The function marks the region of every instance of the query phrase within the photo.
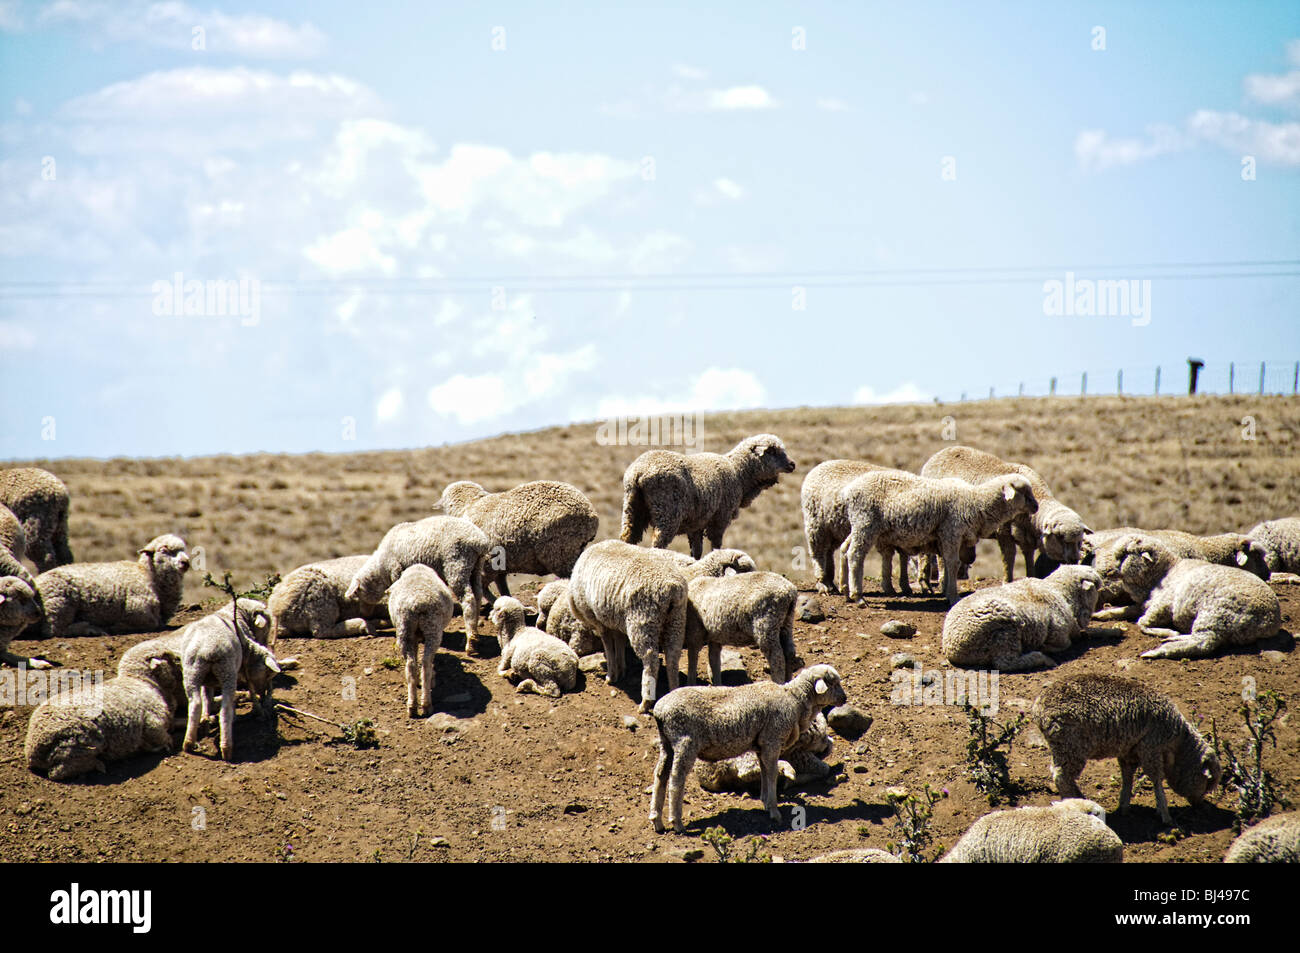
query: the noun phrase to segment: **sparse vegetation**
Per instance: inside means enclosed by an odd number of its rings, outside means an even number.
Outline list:
[[[733,839],[721,826],[706,829],[700,838],[712,847],[720,863],[771,863],[771,856],[766,849],[766,839],[760,836],[753,836],[747,839],[747,846],[744,853],[732,849],[735,845]]]
[[[1005,798],[1013,802],[1020,790],[1010,777],[1008,762],[1012,741],[1028,718],[1023,713],[1007,724],[1001,724],[966,702],[962,708],[967,716],[969,735],[966,751],[967,772],[979,791],[987,798],[990,805],[995,805]]]
[[[934,838],[930,828],[933,817],[933,807],[940,800],[948,796],[948,790],[934,791],[927,783],[921,795],[909,793],[905,787],[896,787],[886,790],[886,800],[895,813],[894,823],[897,840],[887,843],[887,849],[906,863],[922,863],[936,861],[943,853],[946,847],[942,844],[930,848]]]
[[[1259,692],[1255,699],[1245,698],[1238,710],[1250,740],[1241,756],[1234,750],[1229,739],[1220,737],[1215,721],[1211,718],[1211,740],[1222,767],[1222,782],[1224,790],[1235,789],[1237,797],[1234,807],[1234,830],[1240,831],[1244,826],[1269,816],[1275,806],[1290,806],[1278,789],[1275,777],[1263,765],[1264,750],[1268,746],[1277,747],[1276,722],[1286,708],[1285,698],[1274,690],[1268,689]]]
[[[373,721],[367,717],[357,721],[342,725],[343,740],[358,749],[379,748],[378,738]]]

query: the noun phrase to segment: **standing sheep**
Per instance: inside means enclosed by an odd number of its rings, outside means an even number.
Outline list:
[[[41,573],[35,582],[45,615],[41,630],[41,638],[153,631],[164,626],[178,608],[183,588],[183,577],[191,565],[184,540],[175,535],[165,534],[155,538],[139,551],[136,561],[64,565]]]
[[[1105,810],[1094,801],[1072,797],[1045,807],[1026,807],[989,813],[977,819],[940,863],[1120,863],[1123,858],[1123,842],[1105,823]]]
[[[564,691],[572,691],[576,688],[579,658],[577,654],[561,640],[540,630],[526,625],[523,605],[511,596],[497,598],[489,618],[497,628],[502,650],[498,673],[511,680],[520,679],[516,690],[558,698]]]
[[[466,519],[448,516],[434,516],[417,521],[397,524],[386,533],[376,550],[356,573],[345,594],[345,598],[373,604],[378,603],[385,592],[409,566],[420,563],[434,569],[460,602],[467,632],[467,651],[473,654],[481,650],[477,628],[479,609],[483,596],[484,569],[492,543],[485,532]]]
[[[450,515],[467,519],[484,531],[491,541],[492,553],[486,572],[496,582],[499,595],[508,596],[507,572],[568,577],[581,551],[596,537],[599,521],[597,513],[588,498],[576,488],[567,483],[543,481],[525,483],[505,492],[490,494],[476,482],[460,481],[447,486],[436,506]]]
[[[665,830],[661,818],[667,794],[668,822],[677,833],[682,833],[682,800],[686,778],[697,759],[720,761],[756,750],[760,762],[762,800],[770,818],[777,823],[782,820],[777,804],[778,755],[804,732],[823,708],[841,705],[848,702],[838,672],[830,665],[816,665],[804,670],[784,685],[762,682],[735,687],[686,687],[669,693],[654,705],[653,714],[659,733],[659,755],[655,768],[650,820],[659,834]]]
[[[1251,529],[1247,535],[1250,540],[1259,544],[1263,551],[1265,562],[1270,572],[1300,574],[1300,518],[1291,517],[1261,523]]]
[[[1224,863],[1300,863],[1300,813],[1292,812],[1277,815],[1256,824],[1244,831],[1231,845],[1224,859]]]
[[[749,506],[763,490],[777,484],[780,474],[796,470],[780,438],[767,433],[748,437],[726,454],[702,453],[687,455],[667,450],[651,450],[640,455],[625,471],[621,541],[638,544],[647,528],[653,528],[652,546],[666,549],[676,536],[686,534],[692,556],[697,559],[702,555],[705,534],[714,549],[721,548],[725,529],[736,519],[741,508]]]
[[[851,524],[848,555],[849,569],[848,600],[862,599],[863,562],[867,553],[878,545],[886,555],[892,548],[908,553],[938,551],[943,561],[943,588],[950,606],[957,602],[957,572],[963,545],[995,531],[997,527],[1023,513],[1034,513],[1038,506],[1027,479],[1019,474],[997,477],[975,486],[956,478],[932,479],[901,471],[883,471],[864,474],[841,491],[846,500]],[[887,592],[891,590],[887,565],[881,579]]]
[[[1026,578],[970,594],[947,613],[942,630],[942,651],[951,664],[969,668],[987,667],[1003,671],[1018,671],[1056,665],[1044,652],[1063,652],[1088,628],[1097,600],[1100,576],[1091,566],[1062,566],[1045,579]]]
[[[1178,559],[1159,539],[1133,535],[1118,545],[1119,579],[1134,604],[1103,610],[1094,616],[1100,620],[1135,619],[1143,633],[1163,639],[1162,645],[1142,653],[1142,658],[1189,658],[1210,655],[1227,646],[1247,646],[1277,633],[1281,623],[1280,601],[1269,585],[1245,570],[1212,564],[1200,559]]]
[[[836,577],[837,553],[840,561],[840,582],[847,586],[847,572],[844,563],[845,554],[841,547],[849,535],[851,527],[847,509],[847,501],[840,492],[851,482],[864,474],[889,469],[869,462],[847,459],[824,461],[811,469],[801,485],[801,506],[808,552],[818,568],[817,592],[824,594],[837,594]],[[900,574],[900,586],[906,591],[908,585],[905,567]]]
[[[26,541],[26,554],[41,572],[74,562],[68,543],[68,517],[70,500],[67,488],[61,480],[50,472],[36,468],[0,469],[0,504],[8,508],[23,525]]]
[[[1133,679],[1110,675],[1077,674],[1048,686],[1033,704],[1032,716],[1051,750],[1053,781],[1058,792],[1065,797],[1082,797],[1076,781],[1088,760],[1118,758],[1122,779],[1119,813],[1128,811],[1134,772],[1140,766],[1153,785],[1160,818],[1167,825],[1172,823],[1163,786],[1166,778],[1173,790],[1195,806],[1220,783],[1221,767],[1212,749],[1169,697]]]
[[[689,581],[685,639],[687,654],[687,685],[695,684],[699,651],[707,646],[712,685],[721,682],[721,650],[724,645],[756,647],[767,660],[772,681],[782,685],[796,663],[793,629],[798,590],[788,579],[774,572],[747,572],[719,577],[703,576]]]
[[[408,716],[418,717],[422,708],[426,716],[432,714],[432,692],[435,681],[435,658],[445,630],[454,613],[455,601],[451,591],[433,570],[421,563],[406,568],[389,590],[389,610],[396,633],[396,643],[404,658]],[[423,644],[422,670],[418,661],[419,647],[422,638]],[[420,705],[416,701],[417,689],[420,695]]]
[[[42,659],[30,659],[9,652],[9,645],[25,628],[40,621],[42,617],[41,609],[36,597],[36,591],[28,582],[16,576],[0,576],[0,664],[15,666],[23,665],[32,669],[48,669],[52,664]]]
[[[314,638],[334,638],[375,634],[373,619],[382,616],[383,611],[378,605],[347,598],[347,593],[353,579],[368,560],[368,555],[352,555],[305,565],[293,570],[276,585],[266,603],[273,619],[267,647],[273,646],[281,636],[308,635]]]

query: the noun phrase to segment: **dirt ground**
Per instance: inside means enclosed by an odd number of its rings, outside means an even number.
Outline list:
[[[275,730],[240,705],[234,763],[221,763],[210,735],[197,754],[135,757],[80,783],[57,784],[28,772],[21,752],[30,708],[0,709],[0,856],[7,860],[364,861],[680,861],[693,848],[714,859],[699,835],[717,824],[736,837],[763,834],[770,854],[794,861],[844,847],[884,847],[894,836],[885,791],[891,786],[947,788],[934,810],[935,841],[950,846],[989,806],[964,776],[965,716],[951,705],[891,705],[890,656],[910,652],[926,670],[945,670],[938,644],[945,606],[939,599],[883,597],[868,579],[868,606],[849,608],[839,596],[823,597],[827,621],[795,626],[802,664],[831,663],[842,673],[850,700],[875,719],[859,742],[836,738],[830,761],[844,766],[838,781],[783,794],[784,827],[774,832],[756,798],[686,789],[686,836],[655,835],[647,819],[655,735],[649,717],[636,716],[639,670],[611,689],[597,673],[559,701],[517,693],[495,673],[497,660],[467,657],[460,618],[454,620],[437,658],[434,718],[409,720],[391,636],[330,641],[285,640],[276,651],[301,657],[302,667],[277,682],[277,699],[340,724],[372,718],[380,747],[361,751],[339,740],[338,728],[284,714]],[[857,456],[917,468],[939,445],[940,417],[956,412],[961,440],[1037,465],[1062,498],[1098,528],[1126,522],[1220,532],[1300,510],[1296,446],[1300,404],[1272,399],[1262,408],[1242,399],[1149,401],[1098,399],[1092,404],[1000,401],[980,406],[767,412],[717,418],[708,450],[748,431],[783,434],[800,471],[743,512],[726,539],[810,590],[812,577],[798,561],[798,484],[811,465],[834,456]],[[123,558],[156,532],[182,531],[215,573],[229,568],[242,586],[310,560],[370,549],[390,523],[423,515],[449,478],[476,478],[495,490],[527,478],[572,479],[599,503],[602,537],[613,534],[620,471],[643,447],[595,448],[582,428],[568,428],[455,447],[381,454],[234,457],[181,461],[54,461],[40,463],[62,476],[73,492],[72,546],[78,560]],[[1246,737],[1237,712],[1246,676],[1297,701],[1300,661],[1291,636],[1300,607],[1300,586],[1275,579],[1285,632],[1250,651],[1193,661],[1146,661],[1136,658],[1152,641],[1123,623],[1074,647],[1055,671],[1000,676],[1000,722],[1024,712],[1047,681],[1074,672],[1124,672],[1174,696],[1185,713],[1237,742]],[[1229,798],[1220,791],[1198,809],[1169,796],[1181,840],[1165,844],[1150,785],[1142,781],[1131,814],[1109,818],[1133,862],[1218,862],[1232,839]],[[14,643],[14,650],[84,670],[111,670],[140,635]],[[1020,804],[1048,804],[1048,751],[1028,728],[1011,751],[1012,777],[1026,787]],[[1300,798],[1300,738],[1293,711],[1284,716],[1265,762],[1292,799]],[[1079,782],[1085,793],[1113,811],[1118,799],[1118,765],[1092,762]],[[179,626],[217,605],[200,572],[191,573]],[[1102,427],[1117,436],[1091,463],[1075,435]],[[974,585],[992,585],[996,547],[984,543]],[[891,618],[913,623],[919,631],[910,639],[886,639],[879,627]],[[1242,442],[1240,419],[1258,413],[1260,442]],[[741,650],[750,679],[766,677],[758,654]],[[531,604],[539,581],[523,577],[516,592]],[[802,805],[805,826],[789,823]]]

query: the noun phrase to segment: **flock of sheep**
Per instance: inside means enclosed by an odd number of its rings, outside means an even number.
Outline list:
[[[621,539],[595,543],[599,518],[587,497],[568,484],[538,480],[496,494],[468,481],[449,484],[436,505],[446,514],[393,526],[372,553],[308,564],[287,574],[264,603],[245,598],[178,630],[131,647],[94,704],[54,696],[32,711],[26,743],[28,767],[62,781],[141,751],[171,751],[176,712],[185,709],[184,749],[193,751],[220,698],[219,751],[231,759],[236,689],[243,684],[269,713],[273,677],[298,661],[275,658],[280,637],[330,638],[371,635],[389,618],[403,655],[409,716],[433,713],[434,659],[453,614],[463,614],[469,654],[485,654],[478,624],[493,585],[498,593],[488,615],[501,649],[498,672],[524,690],[557,697],[576,688],[582,657],[603,651],[607,682],[623,679],[628,649],[641,661],[640,711],[651,713],[660,736],[649,817],[656,830],[682,830],[682,795],[690,769],[710,791],[757,784],[767,813],[778,823],[777,781],[828,777],[829,733],[850,708],[838,671],[826,664],[799,669],[794,633],[797,588],[780,573],[760,570],[747,553],[722,547],[725,531],[741,510],[795,467],[779,437],[760,433],[722,454],[648,450],[625,470]],[[1031,468],[957,445],[935,454],[917,474],[852,460],[823,461],[804,478],[801,499],[808,550],[817,565],[817,591],[862,599],[864,557],[879,551],[883,591],[893,594],[893,558],[899,555],[898,588],[910,595],[912,556],[924,591],[941,585],[950,607],[943,624],[942,651],[955,666],[1016,671],[1054,665],[1051,656],[1083,636],[1093,619],[1129,619],[1161,642],[1142,655],[1151,659],[1203,656],[1275,635],[1282,619],[1268,574],[1300,571],[1300,518],[1280,519],[1239,534],[1206,537],[1130,528],[1093,532]],[[944,861],[1118,861],[1123,849],[1098,804],[1081,798],[1076,780],[1088,760],[1117,758],[1123,775],[1119,809],[1126,811],[1137,767],[1151,779],[1161,819],[1171,824],[1163,783],[1194,804],[1219,784],[1221,769],[1214,753],[1172,699],[1131,678],[1075,674],[1047,686],[1032,713],[1051,751],[1053,783],[1066,801],[986,815],[969,830]],[[165,534],[148,542],[131,562],[74,563],[67,543],[68,493],[46,470],[25,468],[0,472],[0,663],[42,668],[50,663],[10,654],[9,643],[31,626],[41,638],[161,630],[177,609],[189,560],[183,539]],[[1300,819],[1291,813],[1246,831],[1227,859],[1300,861]],[[957,597],[980,538],[998,541],[1007,583]],[[766,660],[771,682],[721,686],[722,647],[754,647]],[[508,592],[507,573],[558,576],[538,593],[536,616]],[[846,851],[822,860],[894,860],[882,851]],[[695,686],[700,651],[708,650],[711,686]],[[681,534],[689,542],[690,556],[666,549]],[[669,693],[656,699],[661,658]],[[1014,580],[1017,549],[1023,553],[1026,576]],[[679,687],[681,651],[687,651],[686,686]],[[40,571],[34,578],[20,562],[26,554]]]

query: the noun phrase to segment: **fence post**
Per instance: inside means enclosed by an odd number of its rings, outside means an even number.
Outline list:
[[[1200,369],[1204,366],[1204,362],[1198,359],[1192,358],[1188,358],[1189,370],[1189,384],[1188,395],[1195,395],[1197,391],[1198,378]]]
[[[1024,383],[1020,381],[1019,385],[1018,396],[1023,397],[1024,395]]]
[[[1122,386],[1123,388],[1123,374],[1122,369],[1117,371],[1117,395],[1123,393]]]
[[[1231,396],[1234,392],[1234,386],[1235,366],[1233,362],[1230,362],[1229,371],[1229,393]]]
[[[1265,389],[1265,362],[1261,361],[1260,373],[1259,394],[1263,396]]]
[[[1081,396],[1086,395],[1087,377],[1087,373],[1086,371],[1082,373],[1081,382]]]
[[[1049,389],[1049,396],[1055,396],[1057,383],[1057,379],[1053,376],[1050,380]],[[1300,362],[1297,365],[1297,380],[1300,381]]]
[[[1158,365],[1155,371],[1154,394],[1159,396],[1160,388],[1160,368]]]
[[[1293,396],[1300,392],[1300,362],[1296,362],[1293,379]]]

